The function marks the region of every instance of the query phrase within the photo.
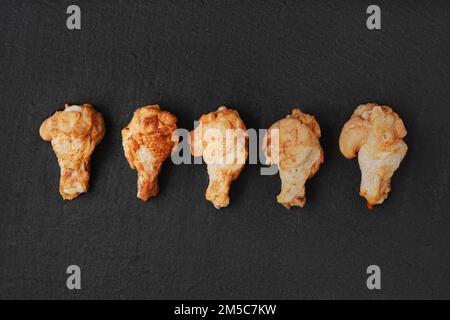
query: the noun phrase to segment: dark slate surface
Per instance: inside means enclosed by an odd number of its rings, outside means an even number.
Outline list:
[[[0,1],[0,113],[1,121],[0,166],[0,298],[267,298],[288,299],[311,298],[450,298],[449,134],[450,4],[446,1],[377,1],[383,13],[383,30],[372,32],[365,28],[367,1],[190,1],[9,1]],[[203,197],[207,182],[206,166],[165,164],[161,179],[161,194],[146,204],[135,199],[136,172],[129,169],[121,148],[120,129],[128,123],[136,107],[156,102],[179,117],[179,126],[192,129],[194,119],[222,104],[237,107],[249,128],[265,128],[298,105],[318,118],[322,128],[326,162],[316,177],[307,184],[308,207],[288,211],[274,201],[280,184],[278,176],[259,176],[259,165],[247,166],[231,190],[232,205],[218,212]],[[357,161],[347,161],[338,153],[339,130],[358,104],[371,101],[392,105],[403,118],[409,132],[406,141],[411,149],[393,180],[393,191],[384,205],[370,212],[358,194],[360,176]],[[93,156],[90,192],[71,202],[62,201],[58,192],[59,169],[50,145],[42,141],[37,132],[42,121],[66,103],[92,103],[106,118],[107,135]],[[82,266],[82,290],[76,293],[66,289],[66,268],[73,263]],[[66,7],[75,2],[82,8],[82,31],[66,30]],[[373,263],[382,268],[382,291],[366,290],[366,268]]]

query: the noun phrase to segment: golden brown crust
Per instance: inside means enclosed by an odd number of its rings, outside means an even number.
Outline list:
[[[125,155],[131,168],[138,170],[138,198],[145,201],[152,197],[157,195],[159,191],[157,177],[161,169],[162,164],[170,155],[172,151],[177,147],[178,137],[176,134],[177,126],[177,117],[166,111],[161,111],[159,105],[149,105],[136,110],[130,123],[122,131],[122,138]]]
[[[65,111],[58,111],[42,123],[39,131],[42,138],[46,141],[51,141],[53,149],[57,157],[61,169],[60,190],[63,199],[68,200],[74,199],[84,192],[87,192],[89,184],[90,158],[95,146],[103,139],[105,131],[103,116],[98,112],[89,104],[84,104],[80,106],[73,106],[65,105]]]

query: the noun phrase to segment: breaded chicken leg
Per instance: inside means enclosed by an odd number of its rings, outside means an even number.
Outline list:
[[[159,105],[151,105],[137,109],[130,123],[122,131],[122,141],[125,154],[131,168],[138,170],[137,197],[145,202],[151,197],[155,196],[159,193],[158,177],[163,163],[176,148],[178,144],[177,125],[176,126],[177,118],[169,112],[161,111]]]
[[[191,153],[195,156],[202,156],[207,164],[209,179],[209,185],[206,192],[206,199],[210,201],[218,209],[228,206],[230,201],[228,193],[232,181],[236,180],[243,169],[248,156],[247,135],[247,130],[237,111],[222,106],[217,111],[201,116],[198,127],[190,134]]]
[[[341,133],[339,143],[341,152],[346,158],[350,159],[354,158],[358,153],[358,160],[362,175],[360,190],[360,195],[366,199],[369,209],[374,205],[383,203],[391,189],[391,179],[395,171],[399,168],[400,164],[407,152],[408,148],[403,139],[407,134],[404,124],[398,114],[393,111],[390,107],[371,103],[364,105],[360,105],[355,111],[350,119],[344,126]]]
[[[61,171],[59,192],[65,200],[70,200],[76,198],[82,193],[87,192],[89,186],[90,166],[90,157],[96,146],[103,139],[105,131],[103,116],[98,112],[89,104],[84,104],[80,106],[74,105],[73,106],[65,105],[65,110],[57,112],[43,122],[40,128],[40,136],[46,141],[51,141],[52,146],[57,158]]]
[[[324,160],[324,154],[319,141],[321,135],[320,126],[314,117],[308,114],[302,113],[300,109],[295,108],[290,115],[278,121],[271,126],[264,138],[263,145],[267,164],[273,165],[274,164],[278,165],[282,184],[281,188],[281,192],[277,197],[278,202],[289,209],[293,206],[297,206],[304,207],[306,202],[305,189],[305,182],[316,174]]]

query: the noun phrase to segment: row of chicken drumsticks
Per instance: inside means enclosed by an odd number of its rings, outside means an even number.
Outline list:
[[[366,199],[369,209],[374,205],[383,203],[391,189],[391,179],[407,152],[407,146],[403,139],[407,133],[402,120],[390,107],[370,103],[358,107],[342,130],[339,142],[341,152],[348,160],[358,156],[361,173],[360,195]],[[278,166],[282,185],[281,192],[277,197],[278,202],[287,208],[294,206],[304,207],[306,202],[305,191],[305,182],[316,174],[324,160],[324,153],[319,141],[321,134],[320,127],[314,116],[306,114],[296,107],[289,115],[273,124],[268,130],[264,138],[263,146],[267,164]],[[104,117],[89,104],[66,106],[64,111],[59,111],[44,121],[40,128],[40,135],[46,141],[50,141],[57,157],[61,172],[59,191],[63,198],[70,201],[88,190],[90,170],[90,158],[94,149],[105,135]],[[189,140],[191,152],[196,157],[202,156],[207,165],[209,180],[206,197],[218,209],[228,206],[230,183],[237,179],[244,166],[248,156],[247,129],[237,111],[222,106],[218,110],[201,116],[197,127],[190,133]],[[122,140],[125,156],[131,168],[138,171],[137,197],[145,201],[159,193],[158,176],[164,162],[178,146],[177,118],[169,112],[161,110],[157,104],[137,109],[130,123],[122,131]]]

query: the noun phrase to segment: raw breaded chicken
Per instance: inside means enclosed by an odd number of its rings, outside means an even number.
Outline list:
[[[407,152],[408,148],[403,139],[407,134],[404,124],[398,114],[393,111],[390,107],[369,103],[371,104],[360,105],[355,111],[350,119],[344,126],[341,133],[339,143],[341,152],[346,158],[351,159],[358,155],[358,160],[362,175],[360,189],[360,195],[366,199],[369,209],[374,205],[383,203],[391,189],[391,179],[394,173],[399,167]]]
[[[306,202],[305,189],[305,182],[316,174],[324,160],[324,154],[319,141],[321,134],[320,127],[314,116],[302,113],[300,109],[295,108],[290,115],[278,121],[271,126],[264,138],[263,145],[267,164],[274,164],[278,165],[281,181],[281,192],[277,197],[277,201],[288,209],[294,206],[304,207]]]
[[[216,111],[200,117],[198,126],[190,135],[191,153],[196,157],[202,156],[206,163],[209,177],[209,184],[206,193],[206,199],[210,201],[218,209],[228,206],[230,201],[229,196],[229,191],[231,182],[237,179],[243,169],[248,156],[247,135],[247,129],[238,112],[223,106]]]

